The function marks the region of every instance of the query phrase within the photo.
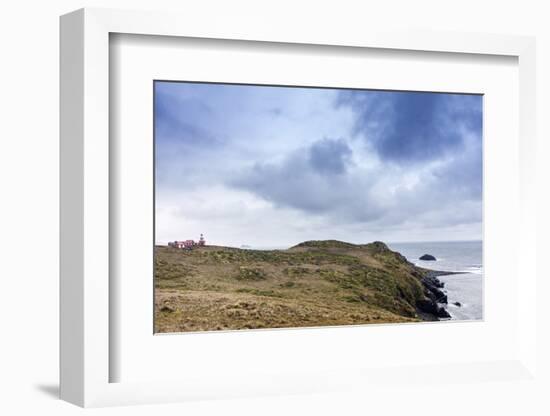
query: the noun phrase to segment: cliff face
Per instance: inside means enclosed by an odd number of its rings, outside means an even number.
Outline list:
[[[426,270],[415,266],[398,253],[392,251],[382,242],[359,245],[333,240],[303,242],[287,250],[262,251],[210,246],[187,251],[165,247],[155,248],[155,322],[157,332],[169,332],[228,329],[299,327],[375,323],[410,322],[442,316],[436,301],[442,301],[431,289],[440,290],[437,279]]]

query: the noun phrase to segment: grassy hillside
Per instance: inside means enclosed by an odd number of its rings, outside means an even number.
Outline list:
[[[160,246],[155,248],[155,323],[157,332],[167,332],[315,326],[420,321],[416,306],[418,302],[427,299],[421,280],[427,271],[414,266],[398,253],[392,251],[382,242],[359,245],[332,240],[303,242],[287,250],[260,251],[214,246],[202,247],[189,251]]]

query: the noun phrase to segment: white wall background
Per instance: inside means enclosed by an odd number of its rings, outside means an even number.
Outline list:
[[[328,31],[338,30],[339,25],[367,26],[374,21],[398,26],[481,32],[535,35],[538,40],[538,106],[540,201],[539,246],[541,255],[548,252],[549,244],[542,238],[550,231],[549,220],[550,125],[547,120],[550,113],[550,15],[544,0],[476,0],[446,1],[441,0],[331,1],[233,1],[107,0],[70,1],[66,0],[22,0],[5,2],[0,7],[0,144],[0,176],[2,195],[0,207],[0,307],[2,330],[0,345],[0,413],[10,415],[41,413],[62,415],[81,413],[81,409],[57,400],[58,362],[58,16],[83,6],[143,9],[177,10],[202,16],[214,13],[226,15],[228,19],[264,17],[281,21],[281,25],[326,25]],[[298,414],[373,413],[380,415],[414,410],[408,404],[418,397],[418,391],[400,392],[397,398],[389,387],[387,393],[373,397],[366,393],[361,397],[341,393],[330,395],[254,399],[93,410],[96,414],[182,414]],[[450,415],[479,414],[548,414],[550,405],[544,399],[550,385],[488,383],[482,386],[456,385],[456,396],[437,395],[441,389],[435,380],[432,395],[426,391],[419,413],[434,412]],[[548,354],[550,337],[543,327],[550,316],[548,309],[541,303],[550,287],[546,279],[539,284],[540,367],[547,382],[550,371]]]

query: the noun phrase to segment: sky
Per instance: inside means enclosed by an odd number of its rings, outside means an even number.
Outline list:
[[[158,245],[174,240],[197,239],[202,232],[209,244],[273,248],[288,247],[307,240],[336,239],[356,243],[378,240],[387,242],[477,240],[482,238],[482,95],[261,86],[156,81],[155,86],[155,239]]]

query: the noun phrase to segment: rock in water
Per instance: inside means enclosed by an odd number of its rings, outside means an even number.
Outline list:
[[[428,254],[424,254],[419,259],[421,260],[430,261],[434,261],[437,259],[432,255]]]

